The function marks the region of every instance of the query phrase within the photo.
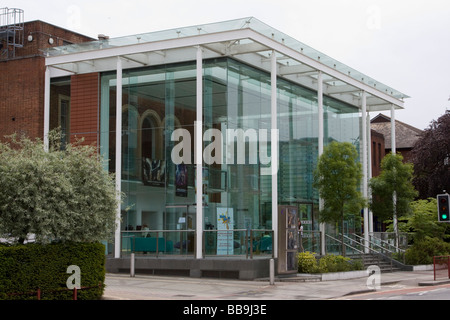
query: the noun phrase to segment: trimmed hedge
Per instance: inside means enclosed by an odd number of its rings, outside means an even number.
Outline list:
[[[32,244],[8,246],[0,246],[0,299],[12,300],[16,299],[25,300],[37,300],[36,291],[40,287],[42,300],[71,300],[73,296],[73,290],[67,290],[67,280],[73,273],[67,273],[67,269],[71,264],[80,267],[81,277],[81,287],[95,287],[88,289],[78,290],[77,298],[81,300],[91,300],[100,299],[103,293],[105,276],[105,262],[104,245],[100,243],[54,243],[50,244]]]

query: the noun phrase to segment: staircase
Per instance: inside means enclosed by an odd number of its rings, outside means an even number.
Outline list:
[[[393,262],[393,260],[387,257],[377,253],[368,253],[366,254],[358,254],[348,255],[348,257],[354,260],[362,260],[364,268],[365,269],[372,265],[377,265],[380,269],[381,273],[400,271],[403,270],[398,263]]]

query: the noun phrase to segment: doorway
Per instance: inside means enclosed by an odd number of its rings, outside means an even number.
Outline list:
[[[166,239],[171,240],[174,244],[174,249],[180,252],[180,254],[187,253],[194,253],[195,243],[196,208],[194,205],[170,205],[165,207],[164,220],[164,228],[167,232]]]

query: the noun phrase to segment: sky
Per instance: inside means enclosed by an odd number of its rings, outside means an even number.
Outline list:
[[[450,1],[446,0],[252,0],[60,0],[0,0],[0,7],[24,9],[24,21],[41,20],[95,38],[100,34],[116,37],[248,17],[254,17],[274,28],[359,71],[374,79],[411,97],[405,100],[404,109],[395,111],[395,118],[423,130],[450,109]],[[390,117],[390,111],[384,113]]]

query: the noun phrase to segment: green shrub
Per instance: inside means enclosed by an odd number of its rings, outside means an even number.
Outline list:
[[[411,247],[406,250],[405,255],[405,260],[406,264],[414,265],[421,264],[433,264],[433,256],[450,255],[450,244],[445,242],[442,240],[437,238],[425,237],[425,239],[421,241],[415,241]]]
[[[298,256],[298,272],[301,273],[314,273],[318,272],[318,267],[316,259],[315,254],[307,251],[308,252],[299,253]]]
[[[329,255],[322,257],[319,261],[319,269],[321,273],[331,272],[348,271],[349,267],[350,266],[347,266],[346,262],[350,260],[349,258],[345,258],[342,256],[330,255]]]
[[[81,300],[91,300],[98,299],[103,295],[105,274],[105,264],[104,245],[99,243],[58,243],[56,244],[34,244],[7,246],[0,246],[0,299],[6,299],[10,300],[17,299],[23,300],[36,299],[36,294],[26,294],[34,292],[40,287],[42,300],[68,300],[72,299],[73,290],[67,290],[67,280],[72,274],[67,272],[67,268],[71,265],[79,266],[81,273],[81,287],[96,287],[90,289],[78,290],[77,298]]]
[[[338,255],[327,255],[321,258],[320,258],[318,266],[319,266],[319,272],[323,273],[330,272],[341,272],[357,270],[361,270],[363,267],[361,261],[352,260],[349,258]]]
[[[349,258],[338,255],[332,255],[332,254],[324,256],[317,260],[314,253],[307,252],[303,253],[298,253],[298,273],[318,273],[337,272],[341,272],[357,270],[363,270],[363,265],[362,261],[358,260],[353,260]]]

